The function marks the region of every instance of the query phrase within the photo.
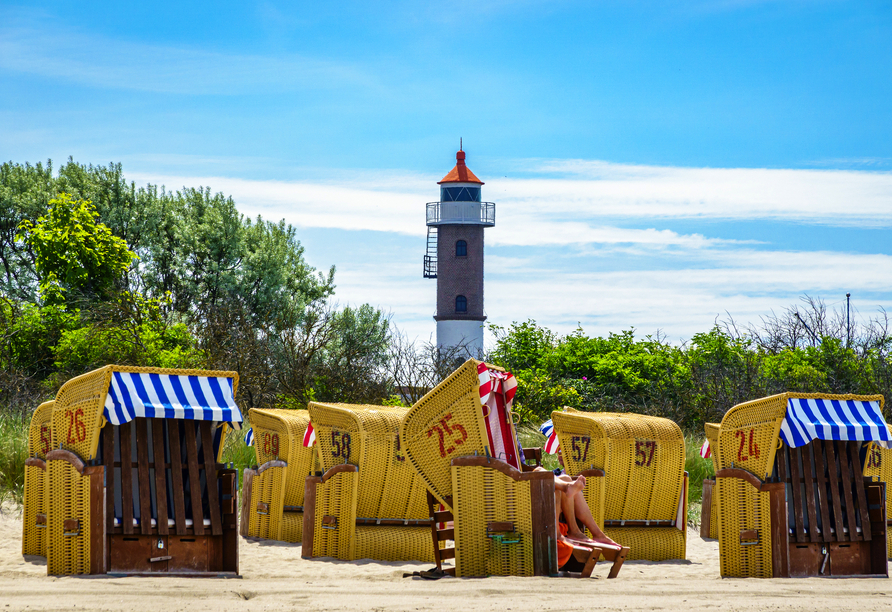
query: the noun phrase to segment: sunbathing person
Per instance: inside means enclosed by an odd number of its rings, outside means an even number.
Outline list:
[[[562,470],[555,470],[555,505],[559,532],[558,540],[568,540],[573,543],[620,548],[619,544],[607,537],[597,524],[594,519],[583,495],[586,480],[584,476],[574,478],[568,475]],[[557,452],[560,464],[564,466],[561,452],[559,448]],[[581,527],[587,528],[593,537],[589,538]]]

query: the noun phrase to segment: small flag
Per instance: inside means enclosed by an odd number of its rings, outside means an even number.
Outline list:
[[[540,431],[547,439],[544,449],[546,453],[553,454],[557,452],[559,448],[559,443],[557,435],[554,429],[552,421],[548,420],[540,426]]]
[[[316,437],[314,429],[311,422],[309,423],[303,439],[303,446],[309,448],[315,443]]]
[[[244,441],[247,446],[254,446],[254,439],[253,428],[249,428],[247,432],[244,437]]]
[[[703,444],[700,450],[700,455],[703,459],[707,459],[711,457],[711,450],[708,439]]]

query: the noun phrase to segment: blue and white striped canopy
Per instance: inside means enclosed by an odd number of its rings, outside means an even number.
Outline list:
[[[244,437],[244,441],[246,446],[254,446],[254,437],[253,428],[249,428]]]
[[[781,426],[780,435],[784,442],[791,447],[801,447],[813,440],[876,441],[884,448],[888,448],[890,439],[889,429],[882,415],[879,402],[873,401],[822,399],[788,398],[786,417]]]
[[[233,379],[228,377],[214,377],[143,373],[113,372],[104,407],[104,414],[107,420],[114,425],[126,423],[137,417],[164,418],[240,423],[243,419],[234,399]]]

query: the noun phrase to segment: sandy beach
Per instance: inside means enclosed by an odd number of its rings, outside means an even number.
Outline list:
[[[605,580],[609,565],[600,562],[593,579],[522,578],[444,579],[433,581],[403,577],[403,573],[430,568],[429,564],[302,560],[300,546],[250,539],[240,541],[241,579],[123,578],[91,577],[47,577],[44,558],[21,556],[21,517],[17,511],[6,508],[0,518],[0,610],[121,610],[210,611],[233,610],[484,610],[489,611],[548,610],[818,610],[847,609],[863,611],[892,609],[892,583],[888,580],[860,579],[720,579],[718,564],[718,543],[713,540],[703,540],[692,530],[688,536],[688,560],[656,563],[639,561],[626,562],[617,580]]]

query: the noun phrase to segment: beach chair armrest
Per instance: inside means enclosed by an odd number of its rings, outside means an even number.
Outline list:
[[[785,486],[783,482],[765,482],[754,474],[746,470],[739,468],[725,468],[716,472],[716,481],[721,478],[735,478],[743,480],[749,483],[753,486],[760,492],[765,492],[782,491]]]

